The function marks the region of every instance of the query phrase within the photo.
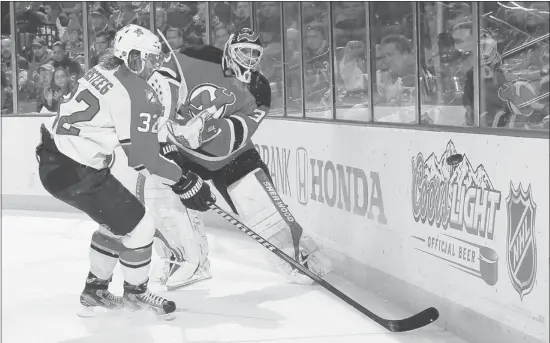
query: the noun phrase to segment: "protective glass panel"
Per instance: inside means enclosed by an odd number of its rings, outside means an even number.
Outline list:
[[[472,7],[470,2],[420,2],[419,25],[420,70],[419,68],[420,83],[422,123],[426,124],[460,126],[472,126],[474,122],[473,100],[465,94],[467,75],[471,78],[473,74],[473,52],[476,47],[476,42],[473,33]],[[472,84],[470,84],[468,90],[473,91]]]
[[[332,107],[332,65],[329,52],[331,44],[329,34],[330,29],[328,17],[328,6],[331,4],[327,2],[302,2],[302,33],[303,43],[302,50],[304,65],[304,94],[306,113],[306,117],[314,118],[329,119],[333,119]]]
[[[255,2],[255,14],[256,30],[260,36],[260,40],[264,49],[262,60],[260,66],[261,73],[265,76],[270,83],[272,94],[272,103],[269,115],[274,116],[281,116],[284,114],[283,109],[283,75],[282,71],[283,65],[282,61],[281,20],[281,2]]]
[[[333,2],[333,42],[336,97],[336,119],[368,121],[368,91],[369,73],[367,65],[367,55],[370,51],[366,48],[367,26],[366,28],[367,2]]]
[[[394,122],[416,124],[416,68],[415,48],[413,44],[413,2],[374,2],[370,4],[374,15],[371,24],[371,47],[375,54],[376,78],[373,86],[374,98],[374,120],[380,122]]]
[[[509,128],[535,130],[549,130],[549,2],[495,2],[482,4],[482,10],[480,38],[480,127]]]
[[[36,2],[16,2],[16,45],[15,50],[18,56],[18,113],[49,113],[56,112],[60,102],[76,85],[76,81],[83,73],[85,63],[84,59],[82,7],[82,2],[48,2],[43,4]]]
[[[297,2],[283,2],[285,38],[285,61],[284,65],[285,71],[286,112],[286,115],[292,117],[303,117],[302,106],[303,102],[302,97],[303,92],[302,83],[302,69],[300,29],[300,22],[298,17],[300,4]]]

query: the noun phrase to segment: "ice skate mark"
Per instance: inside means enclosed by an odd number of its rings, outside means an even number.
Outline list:
[[[277,319],[266,318],[250,316],[246,316],[231,314],[223,313],[219,313],[203,311],[199,311],[192,309],[178,308],[177,307],[175,312],[181,312],[193,314],[199,314],[216,316],[227,317],[244,319],[248,319],[264,321],[273,322],[280,321]]]

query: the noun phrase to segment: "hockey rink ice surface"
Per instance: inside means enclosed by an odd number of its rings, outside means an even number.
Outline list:
[[[184,343],[188,342],[277,343],[402,343],[468,343],[433,324],[418,330],[406,333],[390,333],[321,287],[289,284],[284,277],[274,272],[268,264],[261,246],[237,230],[207,228],[210,245],[213,278],[176,292],[161,292],[163,296],[176,302],[179,312],[173,321],[162,321],[145,312],[126,312],[113,316],[86,319],[78,317],[79,299],[88,271],[89,240],[97,225],[83,215],[5,210],[2,214],[2,343]],[[401,318],[414,314],[395,307],[389,302],[332,275],[327,280],[377,314],[389,318]],[[122,294],[121,270],[117,267],[110,290],[117,294]]]

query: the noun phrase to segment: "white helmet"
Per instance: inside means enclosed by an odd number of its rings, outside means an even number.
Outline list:
[[[129,24],[118,31],[114,39],[113,55],[118,58],[122,59],[127,67],[134,73],[140,74],[143,70],[148,59],[152,64],[154,69],[158,69],[162,65],[163,59],[160,40],[154,33],[147,29],[133,24]],[[130,68],[128,64],[130,53],[133,50],[140,52],[140,57],[142,61],[140,71],[135,71]]]

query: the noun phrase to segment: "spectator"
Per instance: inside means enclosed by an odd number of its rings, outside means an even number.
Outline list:
[[[108,31],[99,31],[95,36],[94,46],[93,51],[93,55],[91,59],[91,67],[96,66],[99,62],[101,58],[107,51],[111,44],[113,38]]]
[[[44,24],[44,17],[36,12],[37,11],[30,6],[25,6],[26,2],[15,1],[15,15],[16,27],[18,28],[18,32],[22,33],[26,33],[35,34],[38,32],[38,27]],[[8,13],[2,19],[2,23],[8,23],[8,26],[10,21]]]
[[[279,10],[279,2],[259,2],[259,7],[258,30],[262,44],[265,46],[273,42],[281,42],[280,36],[281,26]]]
[[[325,24],[316,22],[308,25],[306,34],[304,54],[305,54],[305,86],[308,99],[311,103],[319,103],[329,89],[331,81],[329,73],[330,63],[328,59],[329,45],[325,37]]]
[[[0,109],[2,114],[6,114],[13,113],[12,87],[9,83],[6,77],[6,74],[3,69],[1,72],[1,79],[0,84],[1,82],[0,105]]]
[[[46,15],[46,23],[51,24],[55,24],[58,17],[61,11],[59,4],[52,2],[47,2],[45,3],[44,4],[44,8]]]
[[[71,91],[69,76],[66,69],[62,68],[56,68],[53,73],[53,76],[48,87],[44,87],[44,89],[40,101],[38,111],[42,111],[45,110],[49,112],[57,112],[59,105],[62,101],[64,97],[70,93]]]
[[[344,85],[345,92],[364,92],[366,89],[366,79],[364,75],[367,74],[365,63],[365,44],[360,41],[348,41],[344,50],[344,56],[339,65],[339,69]]]
[[[45,112],[52,112],[54,111],[47,107],[48,103],[48,93],[51,88],[53,78],[54,68],[50,63],[46,63],[39,67],[37,82],[35,82],[35,86],[33,90],[32,98],[37,100],[36,103],[36,111],[44,113]]]
[[[39,15],[42,22],[46,24],[47,24],[49,23],[49,19],[44,6],[40,6],[37,10],[37,14]]]
[[[155,26],[157,30],[160,30],[166,37],[168,27],[167,20],[167,13],[165,9],[161,8],[157,8],[155,14],[155,21],[156,19]]]
[[[181,29],[172,27],[167,29],[166,33],[166,37],[168,42],[170,46],[174,51],[180,48],[184,45],[184,41],[183,39]]]
[[[75,2],[74,7],[72,10],[69,14],[69,21],[68,28],[70,29],[72,28],[81,32],[82,32],[82,7],[81,3],[77,2]]]
[[[66,50],[71,58],[75,59],[79,56],[82,56],[84,53],[82,38],[82,32],[80,26],[74,25],[70,23],[68,27],[68,40],[66,43]]]
[[[113,12],[109,20],[109,26],[113,27],[115,30],[119,30],[121,28],[129,24],[141,25],[139,15],[137,12],[138,7],[131,2],[121,2],[120,10]]]
[[[47,48],[44,38],[36,37],[33,41],[31,46],[33,54],[30,64],[29,70],[29,74],[31,75],[34,82],[38,82],[39,69],[42,65],[47,64],[52,64],[53,56],[53,52]]]
[[[220,24],[227,27],[231,32],[231,16],[232,14],[231,5],[227,2],[218,1],[215,5],[213,9],[213,16],[212,16],[214,20],[211,21],[212,27],[217,28]]]
[[[59,41],[53,44],[53,49],[54,59],[53,66],[55,69],[64,68],[68,73],[71,84],[75,85],[77,80],[83,75],[83,71],[80,65],[77,61],[71,59],[66,52],[66,48],[64,43]]]
[[[394,98],[401,98],[405,89],[415,87],[415,67],[414,58],[408,41],[404,36],[398,35],[389,35],[382,39],[379,52],[383,58],[383,69],[387,69],[387,73],[383,73],[381,80],[377,80],[379,87],[383,92],[387,100]]]
[[[1,40],[1,54],[2,70],[6,79],[8,85],[13,86],[12,65],[12,52],[15,51],[13,41],[9,38],[5,38]],[[25,86],[27,82],[29,66],[29,63],[26,59],[19,55],[17,55],[17,62],[18,84],[20,88]]]
[[[215,36],[214,46],[218,48],[222,49],[229,38],[229,29],[225,26],[223,25],[216,28],[214,32]]]
[[[92,38],[95,37],[96,34],[101,31],[109,32],[114,31],[108,24],[107,14],[104,8],[102,7],[97,7],[91,14],[92,30],[91,34]]]
[[[56,20],[56,26],[58,31],[58,35],[61,41],[65,42],[68,41],[68,35],[67,28],[70,21],[68,16],[64,12],[60,13]]]
[[[321,23],[312,23],[307,26],[306,41],[305,46],[306,59],[311,59],[320,56],[325,55],[328,51],[329,48],[328,43],[325,37],[324,25]]]
[[[336,44],[337,47],[345,46],[349,41],[360,41],[364,43],[366,42],[366,23],[365,4],[362,2],[341,2],[340,4],[341,14],[336,16],[335,23],[335,28],[334,32]]]
[[[250,19],[251,12],[250,3],[248,2],[242,1],[244,2],[237,2],[237,5],[235,13],[236,18],[233,24],[234,24],[234,30],[237,31],[241,30],[243,28],[250,28],[251,24],[251,17]]]

